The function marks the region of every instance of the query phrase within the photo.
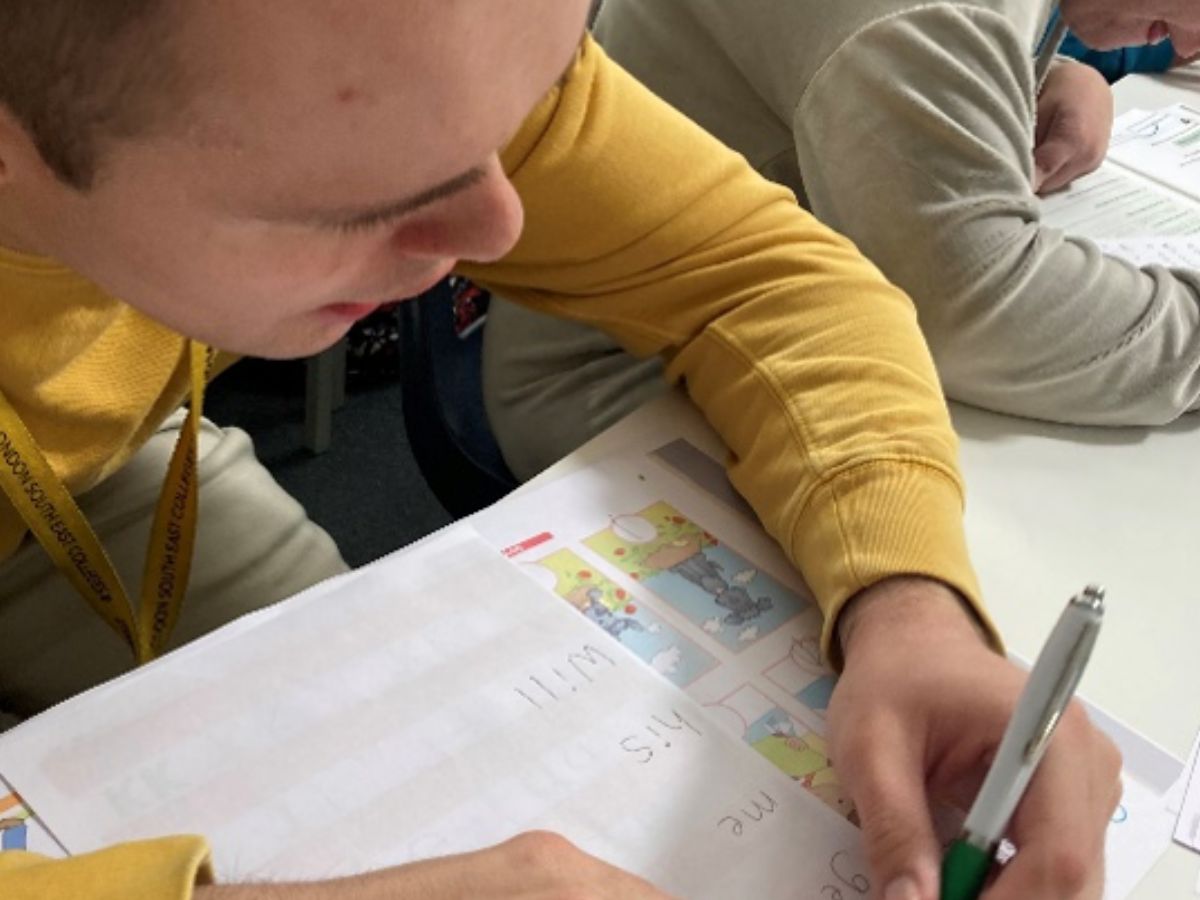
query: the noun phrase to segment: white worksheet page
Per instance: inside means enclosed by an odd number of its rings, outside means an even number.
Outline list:
[[[695,703],[526,577],[467,526],[460,525],[411,549],[284,603],[35,718],[0,737],[0,769],[72,854],[155,834],[198,833],[209,836],[221,880],[331,877],[487,846],[534,827],[560,832],[588,851],[687,898],[861,896],[867,891],[858,834],[850,824],[721,729]]]
[[[1194,742],[1187,766],[1184,791],[1176,826],[1173,832],[1174,839],[1184,846],[1200,852],[1200,734]]]
[[[648,455],[618,457],[495,506],[472,519],[482,534],[537,582],[648,663],[658,674],[687,691],[721,726],[790,776],[797,786],[853,822],[854,809],[833,768],[827,747],[826,715],[836,678],[819,653],[823,618],[810,593],[773,540],[766,535],[731,486],[720,464],[685,441],[675,441]]]
[[[1200,235],[1200,204],[1123,167],[1109,160],[1091,173],[1075,180],[1070,186],[1043,199],[1040,203],[1042,225],[1059,229],[1070,236],[1088,238],[1094,241],[1148,237],[1192,237]]]
[[[1156,237],[1103,239],[1096,241],[1097,246],[1105,253],[1125,260],[1140,267],[1157,265],[1172,269],[1200,270],[1200,236],[1177,236],[1173,237]]]
[[[1102,249],[1140,265],[1158,264],[1173,267],[1194,267],[1200,224],[1200,113],[1183,103],[1157,110],[1132,109],[1115,120],[1107,160],[1095,171],[1074,181],[1068,188],[1041,199],[1042,223],[1076,237],[1085,237],[1101,243]],[[1141,240],[1149,238],[1173,238],[1166,243]]]
[[[1200,111],[1188,104],[1180,103],[1154,110],[1132,110],[1119,117],[1114,124],[1108,155],[1109,160],[1195,200],[1200,200]]]
[[[805,790],[854,823],[858,817],[828,755],[825,716],[836,678],[818,653],[822,618],[802,581],[729,483],[721,464],[686,441],[675,439],[648,453],[616,457],[504,502],[473,517],[480,532],[533,579],[650,664],[663,677],[685,689],[729,734],[747,743]],[[1182,762],[1094,707],[1093,720],[1120,746],[1125,760],[1125,796],[1110,825],[1107,844],[1107,900],[1126,897],[1168,846],[1175,816],[1168,810],[1168,794],[1182,774]]]

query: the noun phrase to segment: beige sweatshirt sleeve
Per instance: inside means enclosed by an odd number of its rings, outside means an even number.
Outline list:
[[[913,299],[949,396],[994,410],[1057,421],[1113,425],[1165,423],[1200,405],[1200,280],[1195,273],[1138,269],[1039,223],[1038,201],[1030,188],[1034,113],[1029,52],[1005,15],[969,5],[936,4],[912,8],[864,27],[834,51],[799,96],[792,123],[800,167],[813,213],[846,235]]]

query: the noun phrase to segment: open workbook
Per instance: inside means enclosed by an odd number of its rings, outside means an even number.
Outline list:
[[[129,676],[102,686],[0,736],[0,770],[72,854],[150,835],[195,831],[209,836],[222,880],[325,877],[477,848],[534,827],[560,831],[584,848],[685,898],[862,898],[870,892],[853,806],[839,780],[825,740],[825,713],[835,681],[817,651],[821,617],[804,586],[731,489],[718,462],[677,436],[512,498],[407,550],[239,621]],[[1124,897],[1171,840],[1166,791],[1179,774],[1180,762],[1108,719],[1100,719],[1126,753],[1125,800],[1109,831],[1109,897]]]
[[[1200,110],[1182,103],[1156,110],[1133,109],[1116,119],[1107,160],[1094,172],[1075,181],[1069,188],[1042,200],[1042,223],[1062,230],[1070,235],[1092,239],[1106,252],[1142,266],[1156,264],[1174,268],[1200,269]]]

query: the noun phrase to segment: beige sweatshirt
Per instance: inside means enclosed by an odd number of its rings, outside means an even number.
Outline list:
[[[1037,199],[1030,188],[1035,105],[1031,54],[1047,11],[1039,0],[961,0],[952,3],[905,0],[605,0],[596,33],[611,55],[674,105],[743,154],[757,169],[795,189],[819,218],[843,233],[914,299],[946,391],[953,398],[999,411],[1065,422],[1115,425],[1164,423],[1200,405],[1200,278],[1195,273],[1137,268],[1099,253],[1093,245],[1040,225]]]

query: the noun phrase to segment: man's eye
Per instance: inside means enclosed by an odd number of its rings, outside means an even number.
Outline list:
[[[394,215],[380,214],[373,216],[365,217],[335,224],[332,229],[341,234],[358,234],[376,230],[382,227],[393,223],[398,218]]]

